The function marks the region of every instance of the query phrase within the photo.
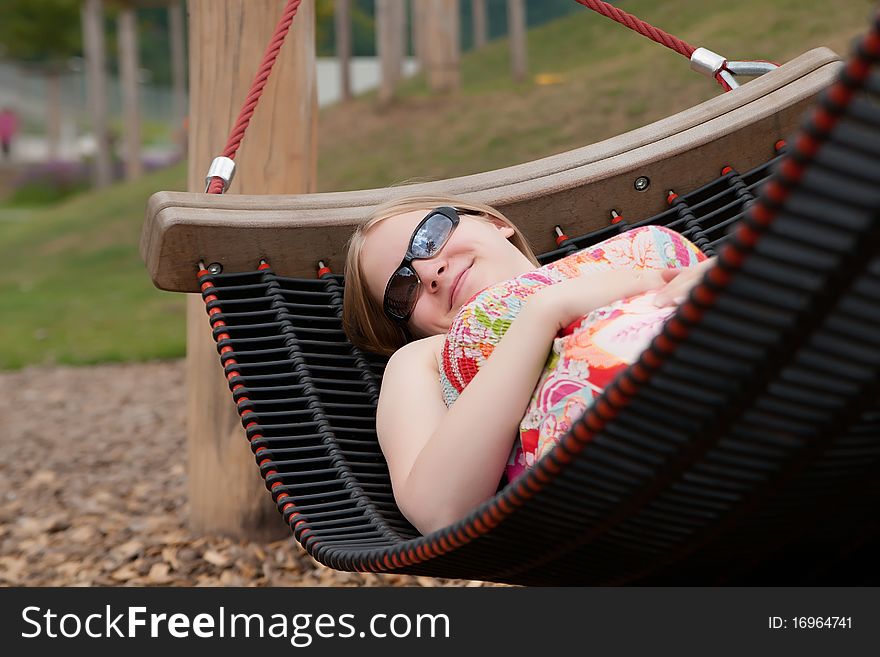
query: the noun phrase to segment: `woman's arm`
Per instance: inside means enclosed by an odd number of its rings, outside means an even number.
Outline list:
[[[531,296],[491,355],[452,406],[446,409],[440,390],[436,361],[416,342],[395,353],[386,368],[377,411],[377,431],[389,465],[397,503],[406,517],[424,534],[457,521],[495,493],[522,418],[557,332],[577,318],[617,300],[660,287],[665,283],[657,270],[594,272],[550,286]]]

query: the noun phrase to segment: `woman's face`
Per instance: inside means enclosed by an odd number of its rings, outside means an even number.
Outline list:
[[[476,293],[486,287],[534,269],[534,265],[507,239],[513,235],[513,229],[499,220],[475,215],[461,214],[459,224],[440,251],[431,259],[415,260],[411,264],[421,282],[416,305],[407,325],[416,337],[425,337],[446,332],[461,306]],[[426,209],[403,213],[377,223],[366,234],[361,256],[368,292],[381,307],[388,280],[400,265],[411,239],[413,231],[430,210]]]

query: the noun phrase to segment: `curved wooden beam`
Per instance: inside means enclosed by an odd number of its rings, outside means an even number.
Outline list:
[[[792,132],[810,101],[832,81],[840,66],[837,54],[826,48],[815,49],[735,90],[650,125],[586,147],[499,170],[444,180],[392,188],[282,196],[210,195],[161,191],[150,198],[139,249],[155,285],[163,290],[197,292],[196,271],[198,261],[221,263],[226,271],[254,270],[261,257],[267,259],[278,273],[291,276],[314,277],[318,258],[341,273],[345,243],[355,225],[365,220],[376,205],[401,195],[445,193],[462,196],[498,207],[519,225],[539,252],[553,249],[554,225],[561,224],[569,233],[584,233],[607,224],[611,208],[633,220],[663,211],[668,188],[691,190],[716,178],[725,164],[743,172],[769,159],[775,142]],[[647,191],[636,191],[633,182],[642,175],[652,181]]]

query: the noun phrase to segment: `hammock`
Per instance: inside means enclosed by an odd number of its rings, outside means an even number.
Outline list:
[[[280,197],[226,197],[162,192],[151,198],[141,251],[157,287],[181,291],[201,290],[232,394],[265,484],[298,541],[320,562],[337,569],[476,579],[519,584],[725,584],[860,583],[876,576],[880,456],[880,265],[880,79],[874,67],[880,48],[876,27],[842,73],[829,50],[812,51],[753,82],[665,121],[585,149],[490,173],[398,189]],[[633,366],[621,375],[550,454],[462,521],[423,537],[410,526],[394,504],[388,472],[376,439],[374,413],[385,359],[354,349],[341,330],[343,279],[323,266],[317,279],[309,270],[319,254],[323,264],[338,264],[350,229],[391,194],[429,193],[436,189],[496,205],[522,227],[534,245],[551,245],[561,216],[571,237],[541,256],[542,263],[636,226],[659,223],[682,233],[719,261]],[[840,71],[839,78],[781,157],[772,147],[793,128],[806,103]],[[193,265],[200,260],[215,265],[193,277]],[[297,236],[280,246],[279,234],[290,229]]]

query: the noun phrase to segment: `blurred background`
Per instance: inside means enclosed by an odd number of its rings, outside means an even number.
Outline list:
[[[10,152],[0,160],[0,315],[11,320],[0,325],[0,370],[53,362],[75,364],[177,357],[184,354],[183,298],[152,289],[135,247],[147,198],[153,191],[184,188],[186,131],[189,120],[186,107],[186,8],[183,0],[5,0],[0,5],[0,111],[5,110]],[[682,57],[569,0],[523,0],[526,30],[522,71],[513,70],[508,0],[449,2],[458,13],[458,82],[452,89],[433,91],[414,47],[418,0],[396,0],[404,11],[404,49],[400,79],[380,98],[380,65],[376,57],[376,1],[350,0],[348,14],[351,32],[350,99],[344,101],[335,53],[334,0],[316,0],[319,105],[319,191],[380,187],[405,181],[437,179],[495,169],[583,146],[655,121],[720,93],[720,88],[691,71]],[[875,3],[869,0],[743,0],[733,3],[692,0],[628,0],[618,5],[696,46],[705,46],[732,59],[763,59],[782,62],[822,44],[845,56],[852,40],[864,27]],[[484,18],[473,21],[481,4]]]
[[[330,575],[290,549],[196,539],[185,533],[184,468],[179,448],[168,436],[181,434],[185,296],[155,290],[136,250],[148,197],[158,190],[185,190],[187,129],[200,119],[187,110],[187,8],[184,0],[1,0],[0,5],[0,301],[0,418],[0,493],[0,584],[283,584],[322,581],[360,584],[381,580],[354,575]],[[446,79],[438,78],[425,55],[424,0],[315,0],[319,111],[317,190],[352,190],[457,176],[505,167],[588,145],[667,117],[721,93],[721,87],[691,71],[684,58],[569,0],[443,0],[453,32]],[[782,63],[815,47],[826,46],[845,57],[876,7],[874,0],[621,0],[614,4],[686,41],[734,59],[760,59]],[[31,500],[50,497],[56,509],[78,509],[76,521],[67,513],[32,514]],[[350,36],[346,66],[340,62],[340,24]],[[377,43],[377,33],[397,44]]]

